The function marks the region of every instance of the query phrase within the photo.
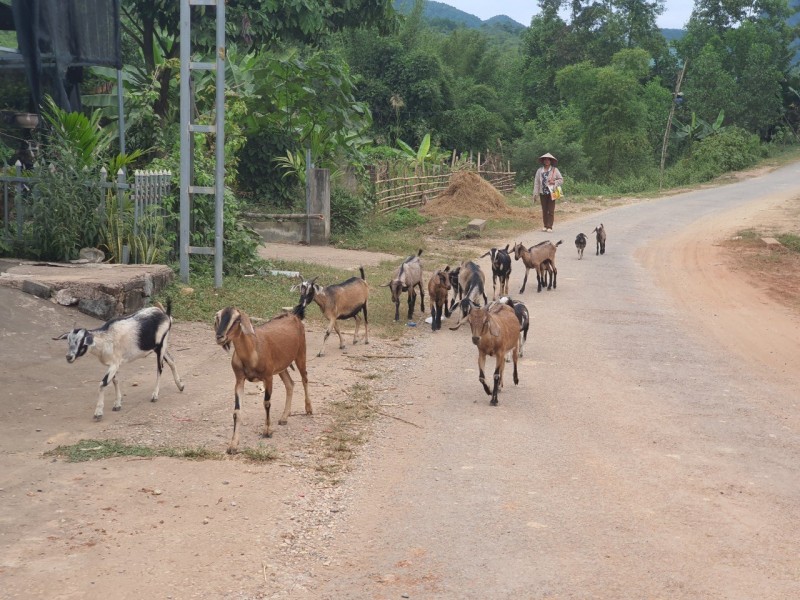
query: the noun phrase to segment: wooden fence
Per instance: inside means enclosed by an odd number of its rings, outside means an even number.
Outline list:
[[[403,208],[419,207],[434,199],[449,187],[451,173],[467,170],[475,172],[490,183],[499,191],[505,194],[513,192],[515,188],[515,172],[510,171],[510,164],[505,171],[493,161],[482,164],[479,153],[476,164],[471,161],[457,164],[454,159],[450,166],[436,165],[426,167],[424,171],[400,164],[387,162],[378,164],[373,167],[372,176],[376,198],[376,209],[380,214]]]

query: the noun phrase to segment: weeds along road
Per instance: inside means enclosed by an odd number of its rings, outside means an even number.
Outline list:
[[[413,411],[402,414],[423,428],[395,422],[371,443],[349,485],[353,500],[345,526],[335,537],[334,558],[309,598],[738,598],[783,599],[800,597],[800,476],[800,449],[797,371],[778,376],[726,348],[657,281],[653,271],[669,264],[680,273],[680,246],[670,251],[669,239],[685,244],[679,233],[704,222],[705,233],[717,231],[716,222],[730,226],[755,206],[800,195],[800,165],[794,164],[763,177],[612,210],[556,226],[552,234],[532,233],[524,239],[529,245],[547,237],[565,240],[558,253],[558,290],[549,292],[526,291],[522,298],[531,309],[532,327],[516,388],[508,371],[498,407],[491,407],[478,381],[475,350],[466,325],[459,332],[419,330],[414,336],[425,361],[396,384],[396,402],[414,400]],[[602,221],[609,233],[606,256],[595,256],[592,229]],[[746,308],[717,325],[734,332],[750,319]],[[581,230],[591,238],[584,260],[578,261],[573,240]],[[513,262],[512,295],[516,298],[525,269]],[[709,285],[685,272],[678,286]],[[647,270],[636,257],[655,244],[659,252],[646,255]]]

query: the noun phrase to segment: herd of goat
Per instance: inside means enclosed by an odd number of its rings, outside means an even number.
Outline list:
[[[324,288],[313,279],[305,280],[291,289],[300,291],[299,302],[295,307],[254,328],[247,313],[235,307],[228,307],[216,312],[214,326],[216,343],[228,351],[233,347],[231,365],[235,376],[233,430],[227,453],[238,452],[240,404],[245,381],[263,382],[265,414],[264,437],[272,437],[270,410],[274,375],[282,380],[286,390],[285,406],[278,424],[286,424],[291,411],[294,384],[289,368],[299,371],[304,390],[306,414],[313,414],[308,388],[306,335],[303,320],[309,303],[316,302],[327,322],[318,357],[323,355],[325,343],[333,330],[338,335],[340,350],[345,347],[338,321],[355,319],[354,345],[357,341],[362,319],[364,323],[364,343],[369,344],[368,307],[369,290],[364,271],[360,266],[360,276]],[[427,282],[432,331],[441,329],[442,317],[457,316],[454,331],[467,321],[471,329],[471,339],[478,349],[479,380],[493,405],[497,405],[507,356],[512,363],[514,385],[519,383],[517,365],[527,339],[530,317],[524,303],[509,298],[509,284],[512,262],[521,260],[526,269],[520,293],[524,293],[530,269],[536,270],[538,292],[557,288],[556,250],[562,241],[554,243],[548,240],[527,248],[521,243],[491,249],[480,258],[491,257],[493,301],[488,302],[484,274],[477,262],[466,260],[452,270],[449,266],[434,271]],[[169,366],[178,389],[183,392],[184,387],[172,356],[167,349],[172,322],[170,300],[165,307],[159,303],[126,316],[113,319],[94,329],[76,328],[54,339],[68,341],[67,361],[71,363],[87,353],[95,355],[108,369],[101,381],[94,417],[97,421],[103,417],[105,388],[113,382],[116,395],[113,411],[122,410],[122,396],[117,377],[118,370],[124,364],[155,352],[157,363],[156,385],[150,400],[157,401],[164,362]],[[412,321],[418,294],[421,313],[426,314],[421,249],[398,266],[389,282],[380,286],[389,288],[395,308],[395,321],[399,320],[401,294],[407,293],[408,319]],[[605,254],[606,234],[604,225],[594,228],[597,255]],[[487,383],[484,368],[487,355],[496,358],[491,388]],[[580,232],[575,241],[578,257],[582,259],[588,237]]]

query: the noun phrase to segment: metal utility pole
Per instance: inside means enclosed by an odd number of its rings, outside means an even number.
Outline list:
[[[187,284],[189,280],[189,254],[214,255],[214,285],[218,288],[222,287],[224,182],[225,168],[224,132],[225,112],[224,102],[226,49],[225,44],[225,0],[180,0],[180,196],[180,279]],[[192,62],[191,57],[191,6],[216,6],[216,62]],[[192,89],[191,80],[193,71],[216,71],[215,125],[201,125],[193,123],[191,112]],[[211,247],[190,246],[191,202],[195,194],[215,195],[215,245]],[[215,186],[194,186],[194,163],[192,138],[195,133],[215,134]]]
[[[671,129],[671,125],[676,105],[676,101],[679,95],[681,85],[688,63],[688,59],[686,59],[677,81],[670,112],[668,118],[662,146],[662,151],[660,165],[659,190],[663,189],[663,179],[669,133]]]

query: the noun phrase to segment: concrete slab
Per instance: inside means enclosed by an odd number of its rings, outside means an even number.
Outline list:
[[[760,239],[768,248],[773,249],[779,249],[784,247],[777,239],[770,237],[764,237]]]
[[[165,287],[174,277],[173,271],[165,265],[130,265],[46,263],[3,259],[0,265],[0,285],[12,287],[54,302],[77,307],[81,311],[100,319],[106,320],[114,316],[131,313],[146,305],[147,299]]]
[[[467,225],[467,230],[478,233],[482,232],[486,225],[487,220],[479,219],[472,219]]]

